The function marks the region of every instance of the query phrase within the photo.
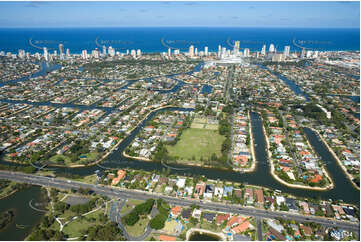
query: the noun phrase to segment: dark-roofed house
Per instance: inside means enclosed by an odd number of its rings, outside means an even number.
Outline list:
[[[342,208],[347,215],[355,216],[355,210],[351,207],[347,207],[343,206]]]
[[[293,212],[297,213],[299,209],[297,205],[297,201],[295,199],[291,198],[285,198],[285,203],[291,212]]]
[[[183,209],[181,213],[182,218],[185,219],[189,219],[191,216],[192,210],[189,208],[185,209]]]
[[[211,223],[212,222],[213,222],[217,214],[212,212],[204,212],[203,215],[203,219],[204,219]]]

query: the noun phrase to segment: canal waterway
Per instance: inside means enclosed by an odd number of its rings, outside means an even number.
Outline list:
[[[273,178],[270,173],[270,167],[267,154],[265,139],[262,127],[262,121],[259,114],[251,112],[252,131],[254,139],[257,164],[255,171],[251,173],[241,173],[225,169],[208,168],[191,166],[176,164],[171,165],[176,169],[171,169],[172,174],[193,176],[198,175],[202,175],[215,180],[219,179],[229,181],[239,182],[267,187],[273,189],[277,189],[298,196],[303,197],[342,200],[350,203],[359,204],[359,191],[352,186],[328,150],[324,146],[316,134],[312,130],[304,131],[317,152],[325,162],[326,168],[329,172],[335,184],[333,189],[326,191],[313,191],[309,190],[292,188],[282,185]],[[88,167],[70,168],[60,168],[48,167],[55,170],[57,174],[65,173],[83,176],[93,174],[97,169],[118,168],[127,168],[144,170],[149,171],[162,170],[167,168],[167,166],[158,162],[148,162],[126,158],[121,154],[141,129],[145,126],[147,121],[151,120],[157,113],[166,110],[190,111],[193,109],[177,108],[166,108],[152,113],[135,129],[131,133],[115,150],[107,159],[100,164]],[[20,166],[17,164],[1,161],[2,164],[14,166]],[[202,64],[195,67],[194,71],[199,70]]]
[[[273,71],[267,67],[260,64],[256,65],[263,69],[267,70],[280,79],[285,82],[296,95],[300,95],[304,97],[305,97],[306,101],[310,101],[308,94],[303,91],[295,82],[282,75],[278,73]]]
[[[30,188],[26,188],[0,200],[0,213],[10,209],[15,209],[15,216],[10,224],[2,230],[0,230],[0,241],[21,241],[25,239],[31,231],[40,221],[44,213],[33,210],[29,205],[29,201],[32,200],[32,204],[41,203],[40,199],[41,189],[39,186],[31,186]]]

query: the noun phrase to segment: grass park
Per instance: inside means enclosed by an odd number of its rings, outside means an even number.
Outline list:
[[[184,130],[179,140],[175,146],[167,145],[168,154],[172,157],[176,159],[178,163],[184,163],[201,164],[202,162],[211,158],[212,154],[216,154],[217,158],[221,156],[221,147],[225,137],[219,134],[217,125],[216,129],[207,129],[205,128],[208,124],[204,125],[205,127],[201,128],[192,128],[192,126],[200,126],[199,123],[192,123],[191,128]]]

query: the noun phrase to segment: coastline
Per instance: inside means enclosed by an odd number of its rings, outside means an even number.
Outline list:
[[[261,114],[260,115],[260,116],[262,120],[262,127],[264,134],[264,135],[266,142],[268,158],[269,162],[271,166],[271,170],[270,172],[273,178],[282,184],[288,187],[294,188],[298,188],[310,190],[321,191],[325,191],[333,188],[334,186],[332,180],[331,181],[330,185],[329,185],[325,187],[314,187],[302,185],[292,184],[288,183],[280,178],[275,174],[275,169],[274,164],[271,157],[272,157],[271,153],[269,150],[269,142],[267,134],[265,128],[263,124],[263,120]]]
[[[325,145],[329,151],[335,159],[340,167],[341,167],[343,171],[351,183],[356,189],[360,190],[360,187],[359,187],[355,184],[353,180],[354,178],[348,173],[346,168],[343,164],[342,162],[338,157],[333,150],[324,139],[320,133],[316,130],[314,128],[308,127],[309,128],[315,132],[317,133],[321,140]]]

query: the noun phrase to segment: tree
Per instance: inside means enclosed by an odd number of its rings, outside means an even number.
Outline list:
[[[139,213],[136,213],[133,209],[133,211],[129,213],[122,218],[124,223],[129,226],[132,226],[138,222],[140,218],[138,214]]]
[[[164,228],[165,222],[167,218],[168,217],[163,214],[159,214],[154,217],[154,218],[150,220],[149,224],[152,229],[154,229],[158,230]]]

